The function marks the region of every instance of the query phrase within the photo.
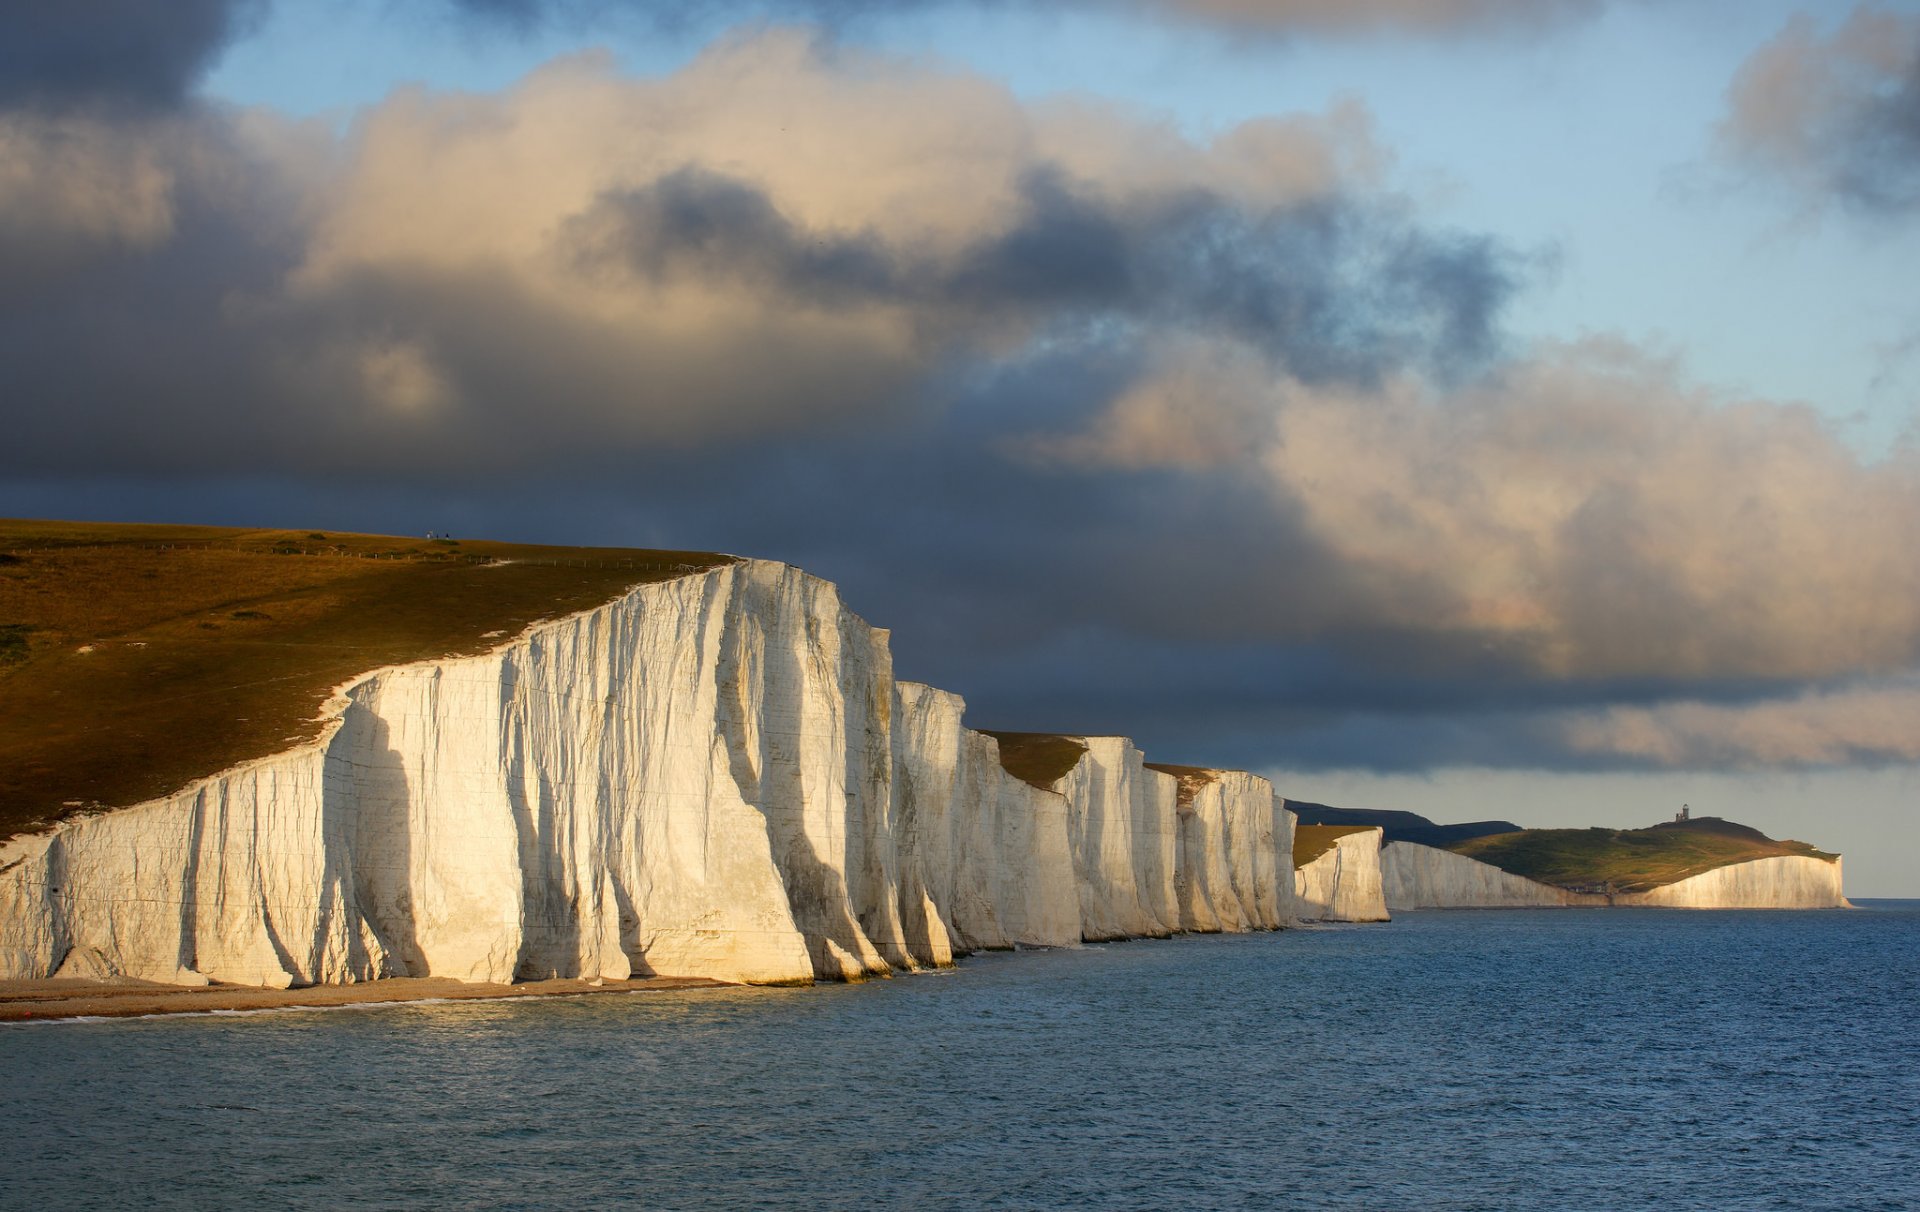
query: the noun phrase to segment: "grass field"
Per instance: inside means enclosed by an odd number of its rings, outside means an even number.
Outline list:
[[[1017,778],[1039,789],[1051,790],[1056,782],[1070,771],[1087,751],[1086,745],[1074,737],[1055,734],[980,730],[999,741],[1000,759],[1003,767]]]
[[[1339,838],[1346,835],[1365,832],[1375,827],[1368,825],[1298,825],[1295,832],[1293,857],[1295,869],[1303,867],[1333,849]]]
[[[1600,828],[1529,830],[1470,839],[1448,847],[1455,852],[1540,882],[1577,890],[1645,891],[1731,864],[1775,856],[1806,856],[1830,861],[1837,857],[1798,841],[1776,841],[1755,829],[1709,816],[1685,822],[1668,822],[1637,831]]]
[[[639,583],[669,579],[727,562],[717,554],[602,548],[572,548],[315,532],[0,520],[0,838],[46,825],[79,810],[123,806],[165,794],[239,762],[268,756],[319,735],[318,713],[332,689],[355,675],[389,664],[487,651],[535,622],[590,608]]]

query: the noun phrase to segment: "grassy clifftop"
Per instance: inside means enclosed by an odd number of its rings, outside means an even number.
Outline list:
[[[1173,776],[1177,782],[1177,805],[1179,810],[1190,813],[1195,798],[1201,789],[1219,780],[1219,771],[1211,768],[1155,762],[1144,762],[1146,769]]]
[[[1304,867],[1334,848],[1340,838],[1347,835],[1366,832],[1376,827],[1371,825],[1313,825],[1304,824],[1296,826],[1294,839],[1293,858],[1295,869]]]
[[[1074,767],[1087,751],[1086,743],[1074,737],[1057,734],[979,730],[998,741],[1001,764],[1013,776],[1041,790],[1049,790]]]
[[[1620,892],[1642,892],[1725,866],[1767,857],[1802,856],[1831,861],[1837,857],[1801,841],[1776,841],[1755,829],[1709,816],[1684,822],[1668,822],[1635,831],[1600,828],[1527,830],[1470,839],[1448,846],[1452,851],[1542,883],[1578,890],[1610,889]]]
[[[355,675],[389,664],[486,651],[535,622],[608,602],[633,584],[669,579],[727,562],[715,553],[540,546],[315,532],[0,520],[0,838],[87,808],[127,805],[164,794],[238,762],[269,756],[319,734],[317,716],[331,689]]]

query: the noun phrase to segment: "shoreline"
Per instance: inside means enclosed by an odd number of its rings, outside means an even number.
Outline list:
[[[133,981],[103,982],[69,979],[0,982],[0,1024],[65,1020],[149,1017],[163,1015],[327,1008],[428,1002],[497,1000],[740,987],[731,983],[696,977],[654,977],[619,980],[548,979],[507,984],[462,982],[448,978],[394,977],[352,984],[273,989],[221,984],[192,987]]]

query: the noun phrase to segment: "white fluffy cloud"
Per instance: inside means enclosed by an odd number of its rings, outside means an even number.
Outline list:
[[[1170,353],[1160,371],[1128,386],[1084,432],[1041,438],[1030,449],[1039,456],[1081,464],[1265,472],[1276,518],[1295,518],[1359,587],[1356,600],[1325,603],[1354,621],[1467,635],[1556,677],[1806,677],[1911,667],[1920,645],[1920,465],[1910,454],[1864,466],[1809,408],[1726,400],[1683,385],[1676,370],[1614,341],[1539,351],[1485,378],[1448,391],[1404,376],[1379,387],[1307,387],[1230,348],[1185,347]]]
[[[1015,357],[1058,334],[1216,326],[1310,378],[1351,377],[1416,360],[1476,354],[1505,290],[1491,252],[1435,241],[1379,197],[1380,155],[1362,108],[1256,120],[1197,143],[1158,121],[1086,101],[1030,105],[987,78],[837,46],[800,31],[775,30],[723,40],[682,71],[663,78],[629,78],[598,54],[560,60],[498,95],[404,90],[362,113],[344,139],[261,115],[194,107],[166,118],[13,116],[0,131],[10,152],[0,187],[25,227],[0,238],[17,259],[65,247],[141,253],[88,283],[119,308],[168,314],[168,354],[225,368],[224,391],[196,371],[196,408],[217,390],[232,411],[213,427],[310,466],[504,467],[533,460],[790,433],[911,408],[954,366]],[[109,364],[79,368],[60,341],[22,347],[25,389],[57,387],[78,413],[116,414],[132,389]],[[137,443],[149,463],[207,442],[179,417],[160,423],[170,382],[130,359],[153,431]],[[103,300],[77,297],[32,322],[76,331]],[[91,444],[41,452],[40,463],[101,456]]]

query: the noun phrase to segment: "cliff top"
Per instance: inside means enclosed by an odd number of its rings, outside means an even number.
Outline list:
[[[1302,825],[1376,825],[1383,828],[1385,842],[1406,841],[1438,848],[1447,848],[1458,842],[1486,835],[1519,831],[1521,827],[1513,822],[1495,820],[1443,825],[1416,813],[1405,811],[1340,808],[1312,802],[1287,800],[1286,807],[1295,813]]]
[[[1059,734],[979,730],[998,741],[1001,764],[1015,777],[1041,790],[1049,790],[1074,767],[1087,751],[1086,743],[1075,737]]]
[[[1173,776],[1177,781],[1177,806],[1182,809],[1190,808],[1195,797],[1201,789],[1219,780],[1220,772],[1213,768],[1153,762],[1144,762],[1144,768]]]
[[[1621,830],[1603,828],[1526,830],[1465,840],[1446,847],[1453,851],[1536,881],[1570,889],[1588,890],[1610,884],[1616,892],[1643,892],[1724,866],[1766,857],[1803,856],[1832,861],[1838,857],[1796,840],[1776,841],[1754,828],[1708,816],[1684,822],[1665,822],[1645,829]]]
[[[1366,832],[1378,826],[1371,825],[1309,825],[1303,824],[1296,827],[1294,839],[1293,860],[1296,869],[1303,867],[1333,849],[1339,838],[1347,835]]]
[[[334,688],[355,676],[390,664],[485,652],[541,620],[591,608],[640,583],[665,580],[729,562],[715,553],[569,547],[301,531],[0,520],[0,839],[93,807],[127,805],[166,794],[227,767],[280,752],[320,735],[320,709]]]

